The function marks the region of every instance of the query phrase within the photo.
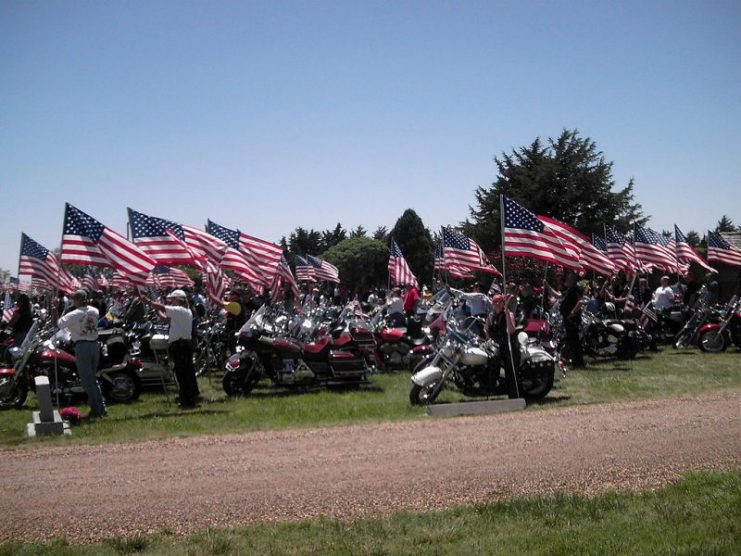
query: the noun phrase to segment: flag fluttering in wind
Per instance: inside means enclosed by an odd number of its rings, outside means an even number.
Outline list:
[[[191,254],[181,246],[186,239],[183,228],[180,224],[161,218],[149,216],[129,208],[128,212],[133,241],[139,247],[160,265],[193,265]]]
[[[605,233],[605,241],[608,254],[618,268],[627,271],[632,272],[637,269],[637,264],[635,250],[632,244],[618,231],[611,227],[607,227]]]
[[[707,256],[708,262],[718,262],[733,266],[741,267],[741,249],[732,245],[722,237],[720,233],[709,231],[707,237],[707,243],[708,247]]]
[[[568,245],[573,252],[577,253],[581,266],[586,269],[590,269],[599,274],[606,276],[610,276],[617,271],[613,262],[609,258],[604,251],[593,245],[585,235],[572,227],[553,218],[538,215],[538,219],[551,229],[564,244]]]
[[[65,209],[65,213],[62,244],[62,262],[98,266],[110,266],[119,272],[136,285],[144,286],[148,275],[156,265],[155,261],[136,245],[67,202]]]
[[[193,281],[183,270],[164,266],[158,266],[153,269],[146,284],[161,288],[182,288],[184,287],[191,288],[195,285]]]
[[[303,257],[296,255],[295,258],[295,271],[296,279],[299,281],[316,282],[316,274],[313,266]]]
[[[636,224],[634,228],[634,247],[636,256],[642,267],[647,269],[655,267],[663,270],[667,272],[678,272],[678,267],[676,257],[673,251],[669,249],[668,241],[655,231],[649,228],[645,228]]]
[[[10,322],[14,312],[14,302],[9,289],[5,290],[3,309],[2,317],[0,321],[5,323]]]
[[[19,264],[19,277],[26,277],[30,278],[33,286],[45,289],[53,289],[58,288],[66,293],[70,293],[81,286],[79,280],[71,275],[61,264],[57,256],[36,242],[24,233],[22,233],[21,248]]]
[[[317,279],[322,280],[339,283],[339,270],[329,262],[307,254],[306,259],[313,268]]]
[[[272,302],[276,303],[280,301],[281,294],[283,290],[283,285],[288,284],[292,292],[294,303],[298,303],[300,293],[297,283],[285,258],[282,256],[279,262],[276,273],[274,274],[270,289]]]
[[[717,273],[717,270],[713,268],[706,263],[689,243],[686,237],[679,228],[675,224],[675,242],[676,256],[679,261],[686,263],[694,262],[711,272]]]
[[[391,283],[398,286],[412,285],[416,287],[418,284],[417,279],[409,267],[397,243],[392,238],[388,265],[388,269],[390,277]]]
[[[536,215],[509,198],[502,196],[504,211],[503,247],[505,256],[518,256],[534,258],[575,270],[583,270],[579,260],[579,255],[570,244],[563,242],[555,232]]]
[[[472,271],[477,271],[500,276],[500,272],[487,260],[486,256],[476,242],[463,234],[448,227],[442,227],[442,249],[443,259],[449,273],[455,275],[455,273],[469,273]]]
[[[208,220],[206,229],[211,234],[225,242],[231,247],[240,252],[265,286],[272,285],[274,276],[278,271],[278,266],[283,255],[283,250],[279,245],[245,234],[240,231],[227,228]]]
[[[224,243],[226,246],[221,262],[222,268],[232,270],[242,279],[249,284],[252,289],[257,293],[261,292],[262,288],[270,285],[270,281],[257,265],[241,248],[240,239],[241,233],[237,230],[233,230],[219,225],[209,220],[206,227],[208,234]]]

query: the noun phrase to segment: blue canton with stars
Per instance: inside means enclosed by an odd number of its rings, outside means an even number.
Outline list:
[[[469,239],[465,236],[448,228],[443,228],[443,247],[453,248],[465,251],[469,251],[471,248]]]
[[[24,233],[23,232],[22,237],[21,256],[33,257],[37,259],[44,260],[47,258],[49,251],[45,248],[33,240]]]
[[[240,232],[237,230],[232,230],[217,224],[209,220],[208,219],[206,231],[210,234],[224,242],[231,248],[239,250],[240,247],[239,242]]]
[[[522,229],[541,233],[544,229],[544,225],[532,212],[506,197],[503,197],[504,205],[504,214],[505,228]]]
[[[166,230],[169,230],[182,241],[186,239],[181,225],[175,223],[164,219],[148,216],[129,208],[128,210],[132,233],[132,237],[135,239],[153,237],[162,237],[167,236]]]
[[[105,229],[105,226],[82,211],[67,203],[65,212],[64,235],[74,235],[88,237],[96,243],[98,243]]]

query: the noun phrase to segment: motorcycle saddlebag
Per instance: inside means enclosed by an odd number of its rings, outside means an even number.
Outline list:
[[[361,375],[365,374],[367,370],[364,358],[360,357],[356,354],[344,351],[330,351],[329,362],[335,376]]]

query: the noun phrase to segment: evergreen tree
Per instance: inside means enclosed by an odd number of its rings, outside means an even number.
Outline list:
[[[366,237],[357,237],[339,242],[324,253],[323,257],[338,268],[342,284],[350,288],[366,290],[372,287],[386,286],[388,279],[387,265],[389,252],[387,247],[383,242]]]
[[[470,207],[470,219],[462,224],[464,233],[472,237],[487,251],[500,246],[500,194],[505,195],[539,215],[550,216],[569,224],[588,235],[594,232],[601,232],[606,222],[624,232],[630,231],[634,223],[643,224],[647,221],[642,212],[641,205],[633,201],[633,179],[621,190],[613,192],[612,162],[606,162],[603,153],[598,150],[595,142],[588,138],[581,138],[576,130],[564,130],[557,139],[550,138],[545,145],[538,137],[528,146],[519,148],[495,158],[498,175],[491,188],[478,187],[475,193],[477,208]]]
[[[367,236],[367,232],[363,226],[359,224],[359,226],[351,231],[350,235],[350,239],[353,239]]]
[[[347,232],[343,228],[341,224],[337,223],[336,227],[332,230],[326,230],[321,234],[320,247],[322,252],[327,250],[336,245],[347,238]]]
[[[715,231],[721,233],[732,233],[736,231],[736,227],[730,217],[724,214],[718,222],[716,226]]]
[[[387,242],[389,237],[388,234],[388,230],[386,226],[378,226],[376,230],[375,230],[373,234],[373,238],[380,241]]]
[[[289,252],[294,255],[306,255],[304,254],[316,255],[321,252],[320,245],[321,236],[319,232],[312,229],[308,231],[302,227],[298,227],[290,235],[288,241]]]
[[[701,237],[698,233],[692,230],[686,234],[686,238],[689,245],[693,247],[697,247],[700,243],[702,238]]]
[[[410,268],[421,284],[430,284],[432,279],[434,258],[434,245],[430,232],[424,225],[421,219],[413,209],[407,209],[397,221],[390,234],[399,246]]]

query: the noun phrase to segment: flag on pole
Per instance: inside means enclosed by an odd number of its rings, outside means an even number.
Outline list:
[[[208,220],[206,229],[210,233],[225,242],[231,247],[239,251],[262,281],[263,285],[267,286],[271,284],[278,268],[283,252],[282,248],[278,245],[243,233],[239,230],[230,229]]]
[[[737,266],[741,267],[741,250],[727,242],[720,233],[708,231],[707,240],[708,249],[707,256],[708,262],[718,262],[733,266]]]
[[[86,267],[83,277],[81,281],[81,286],[91,292],[101,291],[98,282],[96,274],[92,267]]]
[[[640,262],[644,268],[649,268],[656,267],[668,272],[677,272],[678,268],[675,253],[668,248],[668,241],[652,229],[635,224],[634,229],[634,246],[636,257]]]
[[[51,289],[58,288],[67,293],[71,292],[80,287],[80,282],[67,271],[61,264],[57,256],[33,240],[22,232],[21,250],[19,262],[19,276],[29,277],[33,286],[42,289]]]
[[[222,268],[233,270],[242,279],[247,282],[254,291],[259,294],[263,287],[269,286],[270,282],[268,281],[254,261],[249,258],[241,248],[240,241],[240,231],[226,228],[208,220],[206,228],[207,232],[213,237],[224,243],[226,247],[221,262]]]
[[[62,262],[98,266],[111,266],[136,285],[144,286],[148,275],[156,264],[153,259],[133,243],[67,202],[65,212],[62,246]]]
[[[162,288],[181,288],[186,287],[191,288],[195,285],[193,281],[183,270],[164,266],[157,266],[152,271],[148,279],[147,284]]]
[[[182,226],[174,222],[160,218],[149,216],[128,208],[129,219],[133,241],[159,265],[192,265],[191,254],[183,248],[181,242],[185,242],[185,234]],[[169,229],[171,234],[166,233]],[[171,236],[175,235],[176,239]]]
[[[282,256],[279,262],[276,273],[274,274],[270,289],[271,293],[271,301],[276,304],[280,299],[284,284],[289,284],[293,295],[294,303],[298,303],[299,296],[300,294],[298,286],[285,257]]]
[[[295,271],[296,279],[299,281],[316,282],[316,274],[313,266],[303,257],[296,255],[295,258]]]
[[[605,233],[606,233],[605,240],[607,251],[609,256],[618,268],[630,272],[634,272],[637,268],[636,257],[634,247],[628,242],[627,238],[618,231],[611,227],[607,227]]]
[[[339,283],[339,271],[335,266],[328,262],[320,259],[311,255],[307,255],[306,258],[309,263],[314,269],[316,279]]]
[[[2,318],[0,322],[10,322],[14,312],[14,302],[9,289],[5,290]]]
[[[676,256],[679,261],[687,263],[695,262],[696,263],[710,272],[717,273],[718,271],[707,264],[689,243],[686,236],[685,236],[675,223]]]
[[[416,278],[409,267],[398,245],[392,237],[388,267],[391,283],[398,286],[411,285],[416,287],[418,283]]]
[[[540,220],[537,215],[507,197],[502,196],[504,212],[503,248],[505,256],[519,256],[539,259],[571,269],[583,270],[579,260],[579,255],[570,244],[563,242],[552,228]]]
[[[615,265],[604,252],[591,243],[585,235],[572,227],[553,218],[542,216],[536,217],[552,230],[563,243],[568,246],[573,252],[578,254],[578,258],[582,266],[604,276],[611,276],[616,270]]]
[[[434,263],[434,269],[440,272],[448,273],[452,277],[460,279],[470,279],[474,277],[473,272],[468,268],[461,266],[446,263],[443,252],[443,244],[442,240],[437,242]]]

